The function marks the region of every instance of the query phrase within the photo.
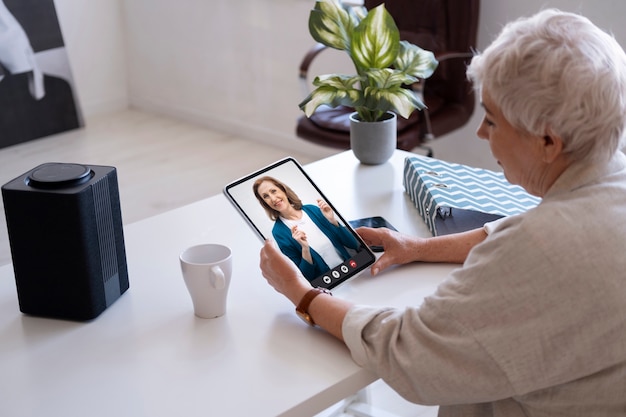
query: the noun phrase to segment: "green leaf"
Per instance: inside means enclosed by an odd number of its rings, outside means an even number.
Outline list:
[[[365,106],[375,108],[383,113],[390,110],[395,112],[404,118],[408,118],[415,109],[422,109],[426,107],[423,102],[412,90],[400,87],[380,89],[373,87],[369,87],[365,93]]]
[[[420,97],[411,90],[403,87],[403,85],[410,84],[418,80],[414,77],[399,71],[387,68],[380,70],[372,70],[367,73],[371,81],[369,85],[364,92],[364,106],[371,111],[378,110],[380,114],[376,113],[376,117],[380,117],[386,111],[394,111],[404,118],[408,118],[413,110],[426,108]]]
[[[317,87],[324,86],[330,86],[339,89],[343,89],[347,90],[354,89],[356,84],[361,81],[362,77],[356,76],[352,76],[332,74],[326,74],[328,75],[317,76],[313,81],[313,85]]]
[[[402,84],[408,85],[417,81],[417,78],[399,71],[388,68],[382,69],[373,69],[365,72],[369,82],[368,86],[375,86],[379,88],[389,88],[401,86]]]
[[[318,1],[309,16],[309,30],[312,36],[316,41],[334,49],[343,50],[349,50],[350,46],[351,33],[355,25],[354,18],[346,11],[338,0],[327,0],[325,1]]]
[[[310,117],[319,106],[324,104],[333,107],[341,105],[352,107],[360,106],[363,103],[362,92],[354,86],[359,83],[360,77],[356,76],[330,75],[325,75],[314,78],[313,84],[317,87],[299,104],[300,109],[304,111],[307,117]]]
[[[439,64],[432,52],[423,49],[406,41],[400,41],[400,51],[394,63],[395,68],[405,73],[415,77],[425,79],[431,76]]]
[[[393,19],[384,6],[384,3],[370,10],[366,17],[362,20],[354,30],[351,43],[351,50],[352,58],[358,68],[385,68],[391,65],[395,60],[400,48],[399,41],[400,37],[398,29]]]

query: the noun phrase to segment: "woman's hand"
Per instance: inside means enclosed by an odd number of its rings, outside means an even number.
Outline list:
[[[384,254],[374,263],[371,270],[373,275],[395,264],[404,264],[416,261],[432,262],[463,263],[472,248],[486,239],[487,235],[483,228],[477,228],[469,231],[453,234],[427,238],[423,238],[407,235],[385,228],[374,228],[362,227],[355,230],[369,246],[383,246]]]
[[[260,266],[262,274],[273,288],[280,293],[284,295],[296,305],[297,305],[307,291],[311,289],[309,282],[305,279],[300,271],[293,262],[281,252],[271,240],[266,241],[260,253]]]
[[[302,258],[306,260],[309,264],[313,264],[312,256],[310,250],[310,246],[305,232],[298,229],[295,225],[291,230],[292,234],[292,238],[298,242],[301,246],[301,250],[302,250],[301,254]]]
[[[321,199],[317,199],[317,202],[318,206],[322,212],[322,213],[329,222],[336,226],[338,226],[338,222],[335,218],[334,213],[332,209],[325,201]]]
[[[377,274],[381,271],[395,264],[404,264],[420,260],[420,248],[425,245],[426,239],[405,235],[387,228],[375,228],[361,227],[355,230],[369,246],[382,246],[384,250],[383,254],[373,265],[371,269],[373,275]]]
[[[309,246],[306,234],[303,230],[299,230],[297,226],[294,226],[291,230],[292,238],[295,240],[304,248],[304,247],[308,248]]]
[[[274,289],[288,298],[294,305],[298,305],[306,293],[312,289],[311,285],[303,276],[300,271],[276,246],[273,241],[267,240],[261,250],[260,257],[260,267],[263,275]],[[312,301],[309,307],[309,312],[317,325],[325,329],[337,338],[343,341],[342,324],[345,317],[352,304],[337,297],[319,296]]]

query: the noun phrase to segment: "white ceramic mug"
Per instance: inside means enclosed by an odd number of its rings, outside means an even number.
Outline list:
[[[214,318],[226,314],[227,295],[232,273],[232,252],[229,247],[219,244],[202,244],[190,247],[180,254],[180,262],[183,277],[192,300],[195,315],[202,318]]]

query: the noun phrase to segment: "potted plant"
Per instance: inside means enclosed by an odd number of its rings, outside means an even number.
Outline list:
[[[382,4],[368,11],[364,7],[343,4],[338,0],[318,0],[309,17],[309,29],[314,40],[328,47],[345,51],[351,59],[356,71],[356,75],[330,74],[317,76],[313,82],[314,90],[298,105],[309,118],[320,105],[327,105],[331,107],[342,105],[354,108],[356,113],[351,116],[351,146],[357,156],[354,134],[355,124],[362,123],[386,123],[394,128],[388,128],[393,134],[391,151],[383,151],[389,154],[380,162],[360,160],[366,163],[383,163],[390,157],[396,145],[396,113],[407,119],[416,108],[420,110],[426,107],[421,97],[411,89],[406,87],[431,76],[438,64],[434,54],[406,41],[401,41],[399,31],[393,18]],[[382,141],[377,134],[371,141]],[[365,132],[372,132],[372,126],[367,126]]]

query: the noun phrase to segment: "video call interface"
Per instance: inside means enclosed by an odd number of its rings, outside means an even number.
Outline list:
[[[225,193],[263,241],[272,238],[284,254],[293,261],[313,287],[321,287],[332,289],[371,265],[375,259],[374,255],[293,158],[287,158],[226,186]]]

